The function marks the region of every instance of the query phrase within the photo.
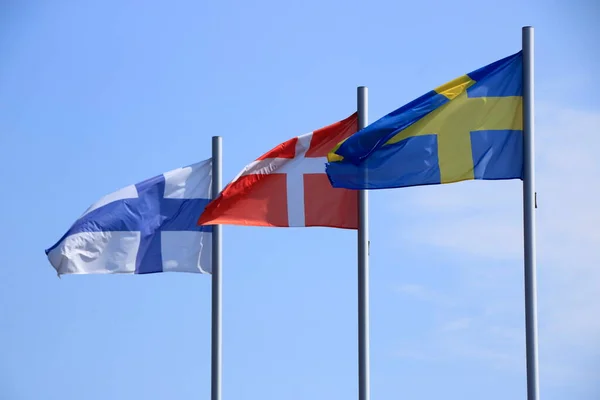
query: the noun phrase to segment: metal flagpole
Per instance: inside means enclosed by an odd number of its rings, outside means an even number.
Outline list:
[[[222,295],[221,291],[222,287],[221,264],[222,266],[222,249],[221,242],[222,234],[220,225],[213,225],[212,240],[212,303],[211,356],[211,400],[221,400],[222,347],[221,343],[222,335]],[[219,136],[212,136],[212,199],[216,198],[219,194],[222,188],[222,138]]]
[[[537,337],[537,298],[536,265],[535,220],[536,194],[535,190],[534,145],[534,34],[533,27],[526,26],[522,30],[523,70],[523,125],[524,145],[523,160],[524,164],[523,191],[524,243],[524,272],[525,294],[526,340],[527,386],[527,400],[539,400],[538,348]]]
[[[358,201],[358,311],[358,361],[359,383],[359,400],[369,400],[370,394],[369,353],[369,266],[368,259],[369,255],[368,222],[368,194],[367,190],[360,190]],[[358,128],[359,130],[367,126],[368,122],[368,91],[367,87],[362,86],[357,88],[357,98]]]

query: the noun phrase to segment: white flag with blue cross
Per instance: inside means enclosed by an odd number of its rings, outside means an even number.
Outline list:
[[[127,187],[105,196],[90,207],[71,227],[55,245],[46,250],[46,255],[58,274],[101,274],[118,273],[141,274],[164,272],[178,272],[211,273],[212,226],[197,226],[197,221],[211,197],[212,160],[208,159],[195,164],[168,172]]]

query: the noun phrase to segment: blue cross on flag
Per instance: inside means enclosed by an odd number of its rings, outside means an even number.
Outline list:
[[[212,226],[197,226],[197,221],[211,197],[212,160],[208,159],[192,165],[174,170],[124,188],[104,197],[94,204],[78,219],[58,242],[46,251],[46,255],[58,274],[92,274],[119,273],[142,274],[173,271],[180,272],[211,273]]]

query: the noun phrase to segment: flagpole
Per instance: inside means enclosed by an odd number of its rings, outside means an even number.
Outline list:
[[[534,32],[533,27],[527,26],[522,28],[523,70],[523,133],[524,137],[523,194],[524,242],[524,272],[525,294],[526,340],[527,386],[527,400],[539,400],[538,346],[537,339],[537,293],[536,270],[536,247],[535,210],[536,206],[534,144]]]
[[[222,292],[221,294],[222,284],[221,268],[222,262],[222,246],[221,244],[222,234],[220,225],[212,225],[212,252],[211,256],[212,272],[212,286],[211,339],[211,400],[221,400],[221,392],[222,352]],[[218,197],[222,187],[222,137],[218,136],[212,136],[212,199]]]
[[[368,208],[368,194],[367,190],[360,190],[358,194],[358,304],[358,346],[359,400],[370,400],[370,395],[369,348],[369,263]],[[357,100],[358,128],[359,130],[367,126],[368,122],[368,88],[363,86],[357,87]]]

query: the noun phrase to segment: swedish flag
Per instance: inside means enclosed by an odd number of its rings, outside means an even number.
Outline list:
[[[476,179],[492,180],[509,179],[522,179],[523,171],[522,57],[522,51],[514,54],[447,83],[394,111],[361,130],[336,146],[329,155],[326,171],[330,181],[334,187],[353,189],[378,189],[448,183]]]

